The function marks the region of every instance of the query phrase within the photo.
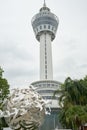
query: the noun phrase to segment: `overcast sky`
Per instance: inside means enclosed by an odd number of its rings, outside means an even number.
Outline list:
[[[39,48],[40,44],[39,43],[35,38],[33,30],[31,24],[31,20],[33,16],[37,13],[42,6],[43,4],[43,0],[0,0],[0,65],[4,70],[4,76],[8,81],[11,87],[11,88],[16,87],[23,87],[28,86],[31,82],[39,80]],[[64,82],[65,78],[69,76],[73,79],[78,79],[83,78],[86,74],[87,76],[87,0],[47,0],[46,3],[53,13],[57,15],[59,19],[59,25],[55,40],[53,41],[52,46],[53,64],[54,80],[58,80],[59,81]]]

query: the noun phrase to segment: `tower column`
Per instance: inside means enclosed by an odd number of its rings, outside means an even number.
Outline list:
[[[53,80],[51,79],[53,79],[53,72],[52,59],[52,55],[51,40],[51,35],[48,33],[43,33],[40,37],[40,80],[49,79]]]
[[[40,8],[39,13],[36,14],[32,19],[32,25],[36,38],[40,43],[40,80],[53,80],[53,73],[52,58],[52,51],[51,42],[55,39],[56,33],[58,27],[59,21],[56,15],[52,13],[51,13],[50,9],[46,6],[45,0],[44,1],[44,3],[42,8]]]

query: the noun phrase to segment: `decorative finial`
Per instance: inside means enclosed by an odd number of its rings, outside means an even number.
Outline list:
[[[44,2],[43,6],[46,7],[46,3],[45,0],[44,1]]]

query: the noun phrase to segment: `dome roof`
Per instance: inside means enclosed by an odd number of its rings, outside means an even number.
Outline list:
[[[55,14],[51,13],[50,9],[47,7],[45,3],[44,4],[42,8],[41,7],[39,13],[36,14],[32,19],[32,23],[33,29],[35,33],[36,37],[36,38],[39,42],[40,36],[43,32],[47,32],[51,35],[51,39],[52,41],[55,37],[56,32],[58,27],[59,22],[58,18]]]

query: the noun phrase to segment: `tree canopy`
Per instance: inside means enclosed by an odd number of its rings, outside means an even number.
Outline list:
[[[3,78],[3,72],[4,72],[2,68],[0,66],[0,109],[2,110],[3,109],[3,105],[2,105],[5,98],[7,98],[10,91],[9,90],[9,85],[7,79]],[[7,125],[4,119],[5,118],[0,118],[0,129],[2,129],[2,127],[6,127]]]
[[[60,87],[54,94],[58,94],[60,95],[59,100],[60,106],[61,108],[59,117],[60,119],[61,124],[66,128],[71,128],[75,130],[78,130],[83,127],[83,124],[84,126],[86,122],[87,124],[87,75],[84,79],[78,80],[72,80],[69,76],[65,81]]]

